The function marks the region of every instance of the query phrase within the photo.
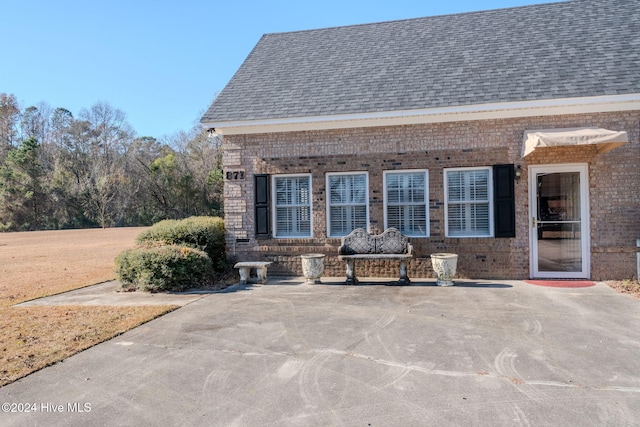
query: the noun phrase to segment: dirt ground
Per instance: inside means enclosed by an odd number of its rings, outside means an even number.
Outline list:
[[[172,306],[138,307],[11,307],[17,303],[114,279],[114,258],[120,252],[133,246],[136,236],[145,228],[113,228],[76,230],[0,233],[0,386],[6,384],[137,326],[176,308]]]
[[[640,298],[640,280],[636,280],[614,281],[607,281],[606,283],[612,288],[618,292],[631,295],[637,298]]]

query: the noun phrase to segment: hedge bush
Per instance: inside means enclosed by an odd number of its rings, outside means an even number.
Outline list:
[[[213,278],[213,267],[210,257],[203,251],[192,247],[173,245],[165,245],[155,246],[151,245],[146,247],[139,247],[122,252],[116,258],[116,273],[123,289],[134,289],[153,292],[170,291],[183,291],[188,288],[208,284]]]
[[[142,232],[137,238],[137,243],[143,245],[155,245],[159,244],[188,246],[194,248],[202,250],[208,254],[216,271],[222,271],[226,264],[225,239],[224,222],[222,218],[216,217],[191,217],[183,220],[164,220],[157,223],[148,229]]]

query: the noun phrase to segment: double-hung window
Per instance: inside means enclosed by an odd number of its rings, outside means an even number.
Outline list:
[[[274,221],[274,233],[276,237],[312,237],[311,186],[311,175],[280,175],[273,178],[273,196],[275,212]]]
[[[491,168],[487,167],[479,168],[453,168],[444,170],[445,198],[445,209],[446,237],[493,237],[492,177]]]
[[[368,175],[365,171],[361,173],[333,173],[327,174],[327,207],[328,217],[327,219],[328,237],[339,237],[347,235],[353,230],[357,228],[362,228],[367,229],[368,221]]]
[[[384,176],[385,202],[385,228],[394,227],[401,231],[405,235],[417,237],[429,237],[428,192],[428,170],[409,170],[407,171],[385,171]]]

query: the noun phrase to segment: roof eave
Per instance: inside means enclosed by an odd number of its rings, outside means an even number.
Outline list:
[[[225,121],[202,121],[203,126],[224,135],[231,135],[325,130],[349,128],[408,125],[462,121],[486,120],[524,117],[640,110],[640,93],[633,94],[597,96],[592,97],[570,98],[482,104],[436,108],[390,111],[367,113],[251,120]]]

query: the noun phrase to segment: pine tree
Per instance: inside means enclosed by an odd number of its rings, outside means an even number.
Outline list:
[[[44,228],[46,221],[46,202],[47,194],[43,186],[44,171],[39,156],[40,145],[35,137],[22,141],[18,147],[9,150],[3,165],[0,166],[0,229],[11,230],[34,230]]]

